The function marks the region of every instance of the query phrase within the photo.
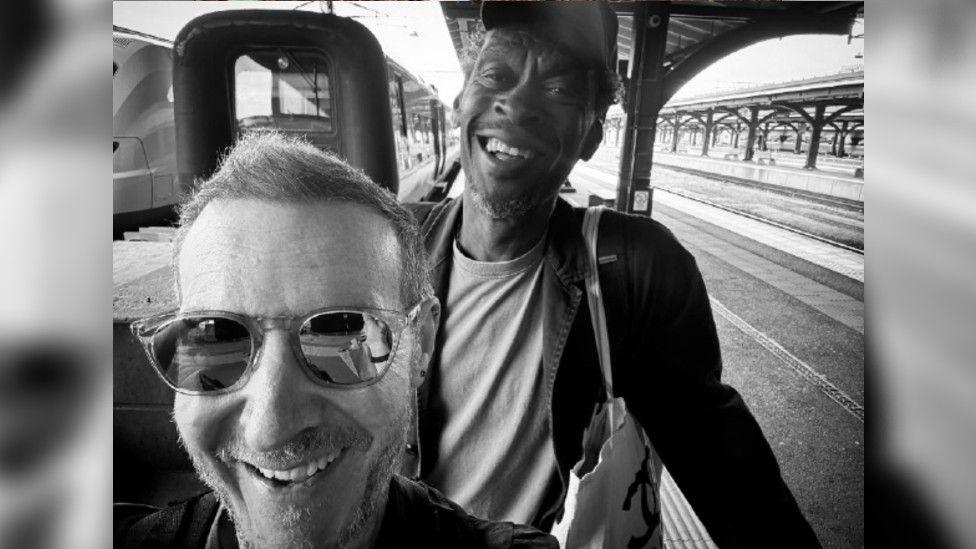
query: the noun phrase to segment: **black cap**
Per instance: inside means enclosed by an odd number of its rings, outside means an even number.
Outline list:
[[[618,25],[617,16],[604,0],[571,1],[544,1],[526,0],[520,1],[486,0],[481,3],[481,19],[486,30],[513,25],[546,28],[557,42],[572,52],[575,56],[589,65],[615,71],[617,58],[617,37]]]

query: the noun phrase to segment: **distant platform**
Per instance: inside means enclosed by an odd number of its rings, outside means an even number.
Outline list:
[[[820,171],[782,166],[772,166],[734,160],[725,160],[706,157],[655,152],[654,163],[663,166],[696,170],[718,175],[753,181],[764,184],[778,186],[816,194],[860,202],[864,202],[864,183],[862,179]]]

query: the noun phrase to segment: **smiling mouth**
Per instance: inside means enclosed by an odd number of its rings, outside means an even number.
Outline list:
[[[305,484],[316,478],[324,471],[329,470],[332,464],[344,455],[345,447],[334,451],[327,455],[286,470],[279,470],[259,467],[247,462],[241,462],[248,471],[260,481],[275,488],[285,488]]]
[[[526,147],[515,147],[495,137],[481,136],[475,136],[482,148],[488,155],[501,162],[511,162],[521,160],[530,160],[538,156],[538,152]]]

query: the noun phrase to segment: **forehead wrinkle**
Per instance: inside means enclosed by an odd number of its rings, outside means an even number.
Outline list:
[[[327,203],[331,206],[256,203],[242,206],[238,204],[203,213],[188,233],[180,256],[179,271],[186,301],[205,304],[204,308],[230,309],[245,313],[265,315],[300,314],[324,307],[341,305],[399,308],[400,295],[399,264],[399,244],[391,224],[380,215],[365,208],[351,208],[349,204]],[[246,222],[251,219],[261,219],[260,223],[252,225]],[[212,307],[216,303],[227,305],[223,307]]]
[[[505,59],[533,57],[536,61],[539,75],[544,78],[568,75],[577,76],[584,80],[588,72],[585,66],[574,56],[569,53],[557,42],[547,39],[544,35],[538,36],[523,30],[511,29],[500,29],[494,31],[485,44],[478,59],[478,66],[483,62]]]

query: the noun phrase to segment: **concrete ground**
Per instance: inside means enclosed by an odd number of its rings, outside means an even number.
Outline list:
[[[799,247],[791,254],[715,224],[716,218],[706,221],[657,200],[651,216],[668,226],[698,261],[711,296],[725,364],[724,380],[738,389],[758,419],[780,463],[785,478],[825,547],[863,547],[864,382],[863,281],[817,263],[817,252]],[[605,193],[616,186],[613,175],[597,176],[583,168],[569,178],[579,192],[562,195],[573,203],[586,205],[590,192]]]

